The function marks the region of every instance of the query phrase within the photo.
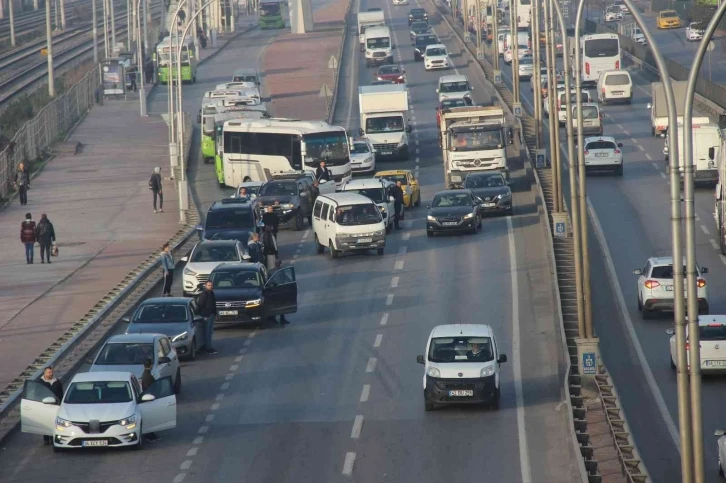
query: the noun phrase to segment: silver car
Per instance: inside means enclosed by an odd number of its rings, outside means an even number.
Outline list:
[[[176,352],[167,336],[160,334],[121,334],[110,337],[105,343],[94,359],[90,359],[91,366],[88,372],[130,372],[140,380],[144,369],[144,363],[147,358],[152,360],[151,374],[156,380],[166,377],[171,377],[175,394],[179,394],[181,387],[181,377],[179,360]]]
[[[122,319],[129,324],[125,334],[162,334],[167,336],[179,356],[194,360],[199,349],[206,346],[205,333],[205,319],[197,312],[194,299],[178,297],[159,297],[143,300],[130,319],[126,317]]]

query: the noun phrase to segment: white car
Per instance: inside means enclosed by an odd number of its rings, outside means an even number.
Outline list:
[[[647,44],[647,40],[643,33],[642,32],[639,27],[634,27],[633,30],[632,35],[632,39],[638,44],[646,46]]]
[[[390,194],[390,190],[395,184],[383,178],[367,178],[365,179],[356,179],[346,182],[341,189],[341,192],[349,192],[359,194],[368,198],[376,204],[383,218],[386,229],[386,233],[390,233],[394,225],[395,200]]]
[[[726,373],[726,315],[700,315],[698,319],[700,346],[700,365],[702,373]],[[672,336],[669,341],[670,351],[670,364],[672,369],[677,369],[676,340],[674,329],[669,329],[665,332]],[[719,463],[721,463],[721,447],[719,453]],[[685,332],[688,341],[688,327]],[[687,344],[687,357],[690,357],[688,348]],[[688,365],[690,370],[690,358]]]
[[[194,296],[200,293],[199,284],[206,283],[212,270],[221,263],[228,262],[242,262],[249,260],[250,256],[244,248],[239,240],[204,240],[196,244],[189,256],[182,257],[181,261],[186,262],[183,272],[183,297]]]
[[[158,379],[144,392],[137,378],[129,372],[88,372],[75,375],[65,393],[62,401],[58,401],[54,393],[44,383],[29,380],[25,382],[21,403],[21,426],[22,432],[52,437],[54,451],[95,447],[142,447],[144,439],[141,435],[175,428],[177,423],[177,403],[170,377]]]
[[[718,450],[718,457],[719,471],[719,475],[724,476],[724,465],[726,461],[726,429],[717,429],[714,434],[720,438],[717,440]]]
[[[531,51],[527,45],[518,45],[518,57],[520,60],[526,56],[532,55]],[[513,52],[511,47],[504,52],[503,61],[507,64],[511,64],[513,60]]]
[[[451,67],[451,64],[446,47],[442,44],[433,44],[426,47],[424,54],[424,62],[425,70],[440,69],[447,69]]]
[[[94,360],[88,372],[129,372],[140,379],[143,373],[145,361],[148,357],[152,361],[151,374],[156,379],[171,376],[175,394],[179,394],[181,387],[181,376],[179,359],[170,339],[166,335],[150,333],[139,333],[137,334],[120,334],[112,336],[106,341]]]
[[[372,144],[369,139],[364,138],[352,140],[350,147],[350,157],[353,173],[370,173],[375,171],[376,162],[375,157],[375,153]]]
[[[498,410],[500,397],[500,365],[508,360],[506,356],[500,352],[496,339],[490,326],[481,324],[452,324],[436,326],[429,335],[425,355],[417,355],[417,362],[424,365],[423,387],[425,411],[433,410],[439,404],[464,403],[487,404]]]
[[[611,22],[618,21],[623,19],[623,12],[619,9],[615,9],[611,7],[605,12],[605,22]]]
[[[394,6],[403,5],[409,5],[409,0],[393,0],[392,2]]]
[[[691,22],[686,28],[685,34],[688,41],[697,41],[702,40],[705,30],[700,22]]]
[[[673,257],[650,257],[642,269],[636,269],[632,272],[639,276],[637,281],[638,301],[638,310],[642,312],[643,319],[647,319],[655,312],[672,312],[674,303],[673,290]],[[706,280],[702,276],[698,276],[697,292],[700,314],[708,314],[709,308]],[[708,268],[698,266],[698,274],[705,274],[709,272]],[[683,262],[685,268],[685,258]]]
[[[534,76],[534,61],[532,56],[527,56],[522,58],[521,58],[518,64],[518,72],[520,81],[530,79]],[[542,68],[542,72],[546,72],[546,68]]]
[[[438,85],[436,92],[438,95],[438,102],[440,103],[445,100],[454,99],[472,98],[472,87],[468,80],[467,76],[463,75],[447,75],[439,78]]]
[[[247,193],[251,201],[255,200],[259,191],[261,187],[264,183],[256,181],[251,181],[247,182],[243,182],[238,185],[237,189],[232,197],[238,197],[240,188],[246,188]]]
[[[617,175],[622,176],[623,172],[623,164],[622,143],[617,143],[613,137],[605,136],[600,137],[586,137],[584,140],[584,159],[586,172],[589,171],[602,170],[611,171]]]

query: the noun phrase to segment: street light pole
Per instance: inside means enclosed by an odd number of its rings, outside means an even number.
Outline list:
[[[112,45],[110,49],[112,53],[116,46],[116,36],[115,21],[114,0],[108,0],[110,7],[110,14],[111,36],[111,41]]]
[[[544,1],[544,10],[545,30],[547,34],[548,40],[545,45],[545,56],[547,72],[547,97],[548,109],[549,137],[551,168],[553,187],[553,212],[557,213],[561,212],[561,208],[560,203],[562,199],[560,192],[561,178],[559,174],[561,172],[558,167],[559,163],[559,146],[556,140],[555,134],[558,129],[557,116],[554,99],[557,91],[556,88],[557,83],[555,65],[550,59],[551,44],[548,33],[552,27],[550,21],[549,10],[551,7],[549,0]]]
[[[498,33],[498,11],[499,13],[498,7],[497,0],[491,0],[492,8],[495,9],[495,14],[493,24],[492,38],[493,48],[493,67],[495,71],[500,71],[499,60]]]
[[[109,57],[109,46],[108,25],[108,14],[107,16],[108,8],[108,4],[107,6],[109,0],[102,0],[103,4],[104,32],[104,57],[107,58]]]
[[[551,65],[554,82],[552,85],[552,104],[555,110],[551,111],[552,122],[555,145],[557,148],[554,152],[554,158],[555,162],[553,165],[554,175],[557,181],[555,186],[557,187],[556,194],[557,199],[558,213],[565,210],[564,202],[562,192],[562,154],[559,148],[561,144],[560,136],[558,102],[558,92],[556,87],[557,83],[556,58],[556,48],[554,40],[555,24],[553,17],[553,7],[551,2],[546,14],[548,24],[547,33],[549,47],[547,50],[547,63]]]
[[[148,117],[146,102],[145,82],[144,69],[145,57],[137,41],[137,61],[139,68],[139,72],[140,78],[139,82],[140,86],[139,92],[140,108],[140,117]],[[141,9],[140,3],[145,0],[137,0],[134,18],[137,36],[137,40],[141,38],[141,20],[138,14]]]
[[[48,91],[50,97],[55,97],[54,73],[53,56],[52,31],[51,24],[51,6],[50,4],[51,0],[46,0],[46,17],[47,53],[48,75]]]
[[[541,68],[540,15],[539,11],[541,4],[538,0],[532,3],[532,16],[533,58],[533,83],[534,87],[533,91],[536,149],[542,149],[543,145],[542,105],[541,90]]]
[[[513,96],[514,97],[513,101],[515,104],[520,103],[519,87],[519,71],[518,67],[519,63],[518,52],[518,28],[517,7],[516,0],[511,0],[510,9],[510,21],[512,36],[512,62]]]
[[[646,38],[656,63],[665,92],[669,122],[668,134],[669,152],[672,241],[674,313],[675,325],[678,407],[682,477],[682,483],[693,483],[693,443],[692,438],[689,393],[689,372],[686,345],[686,329],[684,305],[684,283],[681,221],[682,217],[681,211],[678,138],[677,131],[677,110],[667,66],[658,46],[651,35],[640,13],[631,0],[623,0]],[[578,8],[578,29],[581,13]],[[709,45],[706,41],[701,45]]]
[[[93,56],[94,64],[98,65],[99,61],[98,50],[98,36],[97,19],[96,4],[96,0],[92,0],[92,26],[93,48]]]
[[[9,20],[10,26],[11,46],[16,47],[15,27],[14,16],[14,0],[8,0]]]

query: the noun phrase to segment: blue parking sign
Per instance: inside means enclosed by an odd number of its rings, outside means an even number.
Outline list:
[[[555,225],[555,236],[565,236],[566,234],[566,223],[564,222],[556,222]]]
[[[595,353],[583,353],[582,358],[582,374],[589,374],[593,375],[596,374],[596,357]]]

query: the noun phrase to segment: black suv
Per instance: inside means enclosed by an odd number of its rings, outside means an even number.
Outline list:
[[[430,45],[438,44],[440,43],[435,34],[428,34],[418,35],[415,40],[414,55],[414,60],[419,61],[423,61],[423,57],[427,46]]]
[[[292,227],[296,230],[302,230],[304,226],[304,221],[306,217],[312,227],[312,207],[316,192],[308,176],[301,174],[290,174],[288,175],[277,175],[271,180],[262,185],[256,199],[258,217],[262,217],[267,207],[272,206],[273,210],[279,220],[280,227]]]
[[[251,201],[243,198],[228,198],[213,203],[209,209],[204,224],[197,225],[197,230],[202,240],[238,240],[246,246],[251,233],[260,229],[260,218],[255,210]]]
[[[409,27],[413,22],[420,21],[428,22],[428,16],[426,10],[423,8],[413,8],[409,11],[408,20]]]

